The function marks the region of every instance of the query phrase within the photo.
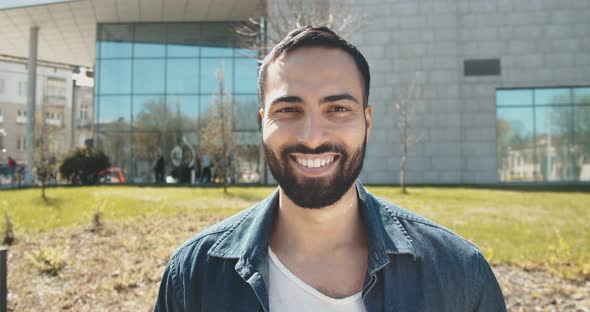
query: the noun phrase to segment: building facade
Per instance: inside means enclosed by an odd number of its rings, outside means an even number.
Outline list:
[[[36,91],[36,141],[43,138],[47,143],[46,147],[53,156],[57,157],[70,148],[72,143],[72,95],[73,89],[72,68],[67,66],[48,66],[44,65],[38,67],[38,75]],[[27,112],[27,79],[26,62],[14,60],[2,60],[0,64],[0,129],[4,129],[3,149],[0,155],[0,162],[5,163],[10,156],[19,163],[24,163],[25,159],[26,134]]]
[[[351,38],[367,56],[372,72],[370,104],[374,106],[374,130],[370,140],[362,179],[369,183],[398,183],[401,146],[395,102],[414,83],[414,93],[410,99],[413,113],[410,123],[417,143],[411,145],[407,165],[407,179],[408,183],[431,184],[447,183],[590,182],[590,88],[590,1],[508,1],[504,0],[368,1],[348,0],[345,6],[352,12],[362,12],[369,23]]]
[[[406,101],[409,109],[410,145],[406,170],[406,182],[418,184],[558,183],[587,183],[590,179],[590,2],[586,0],[513,1],[509,0],[344,0],[321,2],[325,9],[355,15],[362,26],[348,38],[367,56],[372,74],[369,104],[374,107],[374,125],[361,178],[366,183],[398,183],[402,150],[396,102]],[[228,168],[227,175],[235,182],[265,182],[259,132],[255,117],[258,105],[256,90],[256,52],[236,38],[232,23],[272,12],[288,0],[269,0],[260,8],[255,1],[214,1],[188,0],[184,3],[141,0],[139,6],[128,0],[105,6],[100,0],[82,0],[67,3],[0,10],[0,20],[11,21],[0,25],[15,36],[0,35],[9,44],[0,46],[0,54],[16,55],[26,47],[22,28],[14,25],[39,26],[41,30],[65,35],[45,37],[46,45],[40,45],[40,58],[93,67],[96,72],[91,125],[84,128],[93,132],[93,143],[105,150],[115,165],[122,168],[134,183],[151,182],[154,178],[153,166],[159,155],[163,155],[169,172],[178,167],[198,167],[198,160],[206,154],[215,166]],[[266,15],[269,27],[286,16]],[[52,29],[55,16],[60,16],[61,30]],[[10,113],[16,127],[19,110]],[[1,109],[0,120],[7,120],[5,107]],[[82,116],[83,107],[81,103],[74,117]],[[227,152],[231,155],[228,161],[219,156]]]

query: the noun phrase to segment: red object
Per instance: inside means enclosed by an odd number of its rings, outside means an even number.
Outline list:
[[[126,179],[124,174],[121,168],[116,167],[113,167],[106,169],[98,173],[99,179],[100,182],[103,183],[122,184],[126,183]]]
[[[7,164],[9,168],[15,168],[17,165],[17,163],[11,158],[10,157]]]

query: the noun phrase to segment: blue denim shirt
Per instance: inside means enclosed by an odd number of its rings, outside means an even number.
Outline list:
[[[367,311],[506,311],[504,299],[500,288],[490,267],[476,246],[443,227],[413,213],[373,196],[357,181],[358,196],[368,241],[368,267],[363,292],[363,300]],[[278,189],[273,194],[258,204],[207,229],[185,243],[174,252],[164,273],[154,311],[269,311],[268,286],[268,241],[278,202]]]

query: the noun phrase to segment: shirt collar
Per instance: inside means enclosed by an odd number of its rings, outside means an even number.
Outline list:
[[[245,212],[243,217],[224,232],[209,250],[208,255],[218,257],[240,259],[236,268],[244,266],[258,268],[268,256],[268,243],[278,204],[278,187],[270,196]],[[389,262],[388,254],[409,254],[417,258],[416,253],[411,239],[396,216],[395,212],[382,201],[378,199],[366,190],[361,182],[357,180],[356,186],[369,246],[369,268],[376,270]]]

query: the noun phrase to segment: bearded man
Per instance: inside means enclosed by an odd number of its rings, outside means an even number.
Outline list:
[[[273,48],[262,64],[259,73],[260,112],[264,150],[271,171],[279,185],[278,189],[264,201],[207,229],[180,247],[171,258],[163,277],[154,311],[506,311],[501,290],[490,267],[477,247],[445,228],[370,194],[357,179],[362,168],[367,140],[371,133],[373,108],[368,105],[370,78],[368,62],[357,48],[327,28],[303,27],[292,32]]]

